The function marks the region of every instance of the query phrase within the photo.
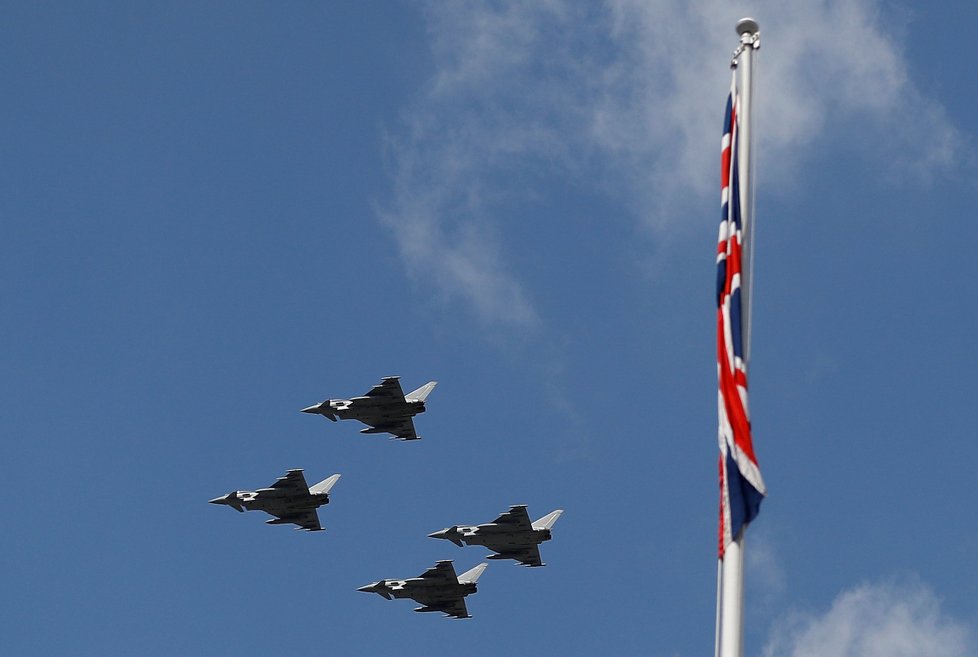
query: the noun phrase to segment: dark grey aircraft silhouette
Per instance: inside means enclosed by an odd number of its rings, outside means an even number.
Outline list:
[[[265,522],[269,524],[296,524],[298,529],[310,531],[322,531],[317,509],[321,506],[329,503],[329,491],[340,478],[341,474],[335,474],[311,487],[307,486],[302,469],[292,469],[270,486],[256,491],[232,491],[226,495],[209,500],[210,503],[228,505],[240,512],[246,510],[260,510],[276,517]]]
[[[476,582],[488,564],[483,563],[457,577],[451,560],[438,562],[418,577],[405,580],[381,580],[358,589],[358,591],[376,593],[387,599],[398,598],[410,598],[423,605],[413,610],[417,612],[441,612],[448,616],[456,618],[469,618],[464,597],[477,591]]]
[[[461,547],[464,543],[468,545],[482,545],[497,553],[489,556],[488,559],[514,559],[527,566],[543,566],[538,546],[541,542],[551,540],[551,528],[564,511],[556,510],[531,523],[525,505],[515,505],[492,522],[475,526],[467,526],[457,525],[429,534],[429,537],[450,540]]]
[[[346,399],[330,399],[303,409],[302,412],[321,415],[334,422],[338,419],[355,419],[369,426],[360,433],[389,433],[400,440],[410,440],[421,439],[416,433],[412,417],[425,411],[425,401],[438,382],[432,381],[405,395],[400,387],[399,376],[386,377],[363,396]]]

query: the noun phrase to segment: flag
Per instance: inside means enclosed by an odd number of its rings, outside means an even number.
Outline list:
[[[742,528],[756,517],[766,490],[753,447],[748,407],[747,370],[745,351],[747,308],[742,307],[743,256],[745,244],[742,220],[738,165],[738,98],[735,72],[726,108],[721,155],[721,202],[722,214],[719,231],[717,258],[717,308],[718,423],[720,498],[719,556],[722,560],[726,548],[739,534]]]

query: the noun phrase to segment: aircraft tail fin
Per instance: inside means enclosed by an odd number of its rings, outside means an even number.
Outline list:
[[[437,381],[431,381],[404,396],[407,402],[419,401],[425,401],[428,396],[437,384]]]
[[[532,527],[536,530],[545,529],[550,529],[555,523],[563,512],[564,511],[559,509],[552,512],[532,523]]]
[[[312,494],[328,493],[341,477],[341,474],[335,474],[309,488],[309,492]]]
[[[458,576],[458,582],[461,584],[475,584],[487,566],[487,563],[482,563]]]

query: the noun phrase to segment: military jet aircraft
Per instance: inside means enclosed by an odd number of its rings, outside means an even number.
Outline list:
[[[363,396],[350,399],[330,399],[303,409],[302,412],[322,415],[332,421],[339,419],[355,419],[369,426],[360,433],[389,433],[400,440],[411,440],[420,439],[415,430],[412,417],[425,411],[425,401],[438,382],[432,381],[405,395],[399,383],[399,376],[384,377],[381,383],[375,386]]]
[[[387,599],[398,598],[410,598],[423,605],[413,610],[417,612],[441,612],[448,616],[461,619],[470,617],[464,601],[464,597],[477,591],[476,582],[488,564],[483,563],[457,577],[451,560],[438,562],[418,577],[405,580],[382,580],[358,589],[358,591],[376,593]]]
[[[470,545],[482,545],[497,553],[486,557],[490,559],[514,559],[527,566],[534,567],[546,565],[542,562],[538,547],[540,543],[551,539],[551,528],[564,510],[555,510],[531,524],[525,505],[515,505],[490,523],[474,526],[465,526],[457,525],[429,534],[429,537],[449,540],[461,547],[464,543]]]
[[[302,469],[291,469],[270,486],[256,491],[232,491],[226,495],[209,500],[210,503],[228,505],[240,512],[246,510],[260,510],[277,517],[266,521],[266,524],[296,524],[298,529],[310,531],[323,531],[317,512],[318,507],[329,503],[328,493],[340,478],[341,474],[335,474],[311,487],[307,486]]]

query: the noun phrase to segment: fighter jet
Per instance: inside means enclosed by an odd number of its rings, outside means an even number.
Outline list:
[[[432,381],[405,395],[399,383],[399,376],[384,377],[381,383],[375,386],[363,396],[350,399],[330,399],[303,409],[302,412],[322,415],[332,421],[339,419],[355,419],[369,426],[360,433],[389,433],[400,440],[415,440],[421,437],[416,434],[412,417],[425,411],[425,400],[437,384],[436,380]]]
[[[256,491],[232,491],[226,495],[209,500],[213,504],[222,504],[230,506],[240,512],[246,510],[260,510],[277,517],[266,521],[266,524],[296,524],[298,529],[310,531],[323,531],[317,512],[318,507],[329,503],[328,493],[340,478],[341,474],[335,474],[311,487],[307,486],[302,469],[292,469],[270,486]]]
[[[497,553],[486,557],[490,559],[513,559],[526,566],[535,567],[546,565],[542,562],[538,547],[540,543],[551,539],[551,528],[564,510],[555,510],[531,524],[525,505],[515,505],[492,522],[475,526],[465,526],[457,525],[429,534],[429,537],[449,540],[461,547],[464,543],[468,545],[482,545]]]
[[[477,591],[476,582],[488,564],[483,563],[457,577],[452,560],[438,562],[418,577],[405,580],[381,580],[358,589],[358,591],[376,593],[387,599],[398,598],[410,598],[423,605],[413,610],[417,612],[441,612],[448,616],[456,618],[470,618],[464,601],[464,597]]]

